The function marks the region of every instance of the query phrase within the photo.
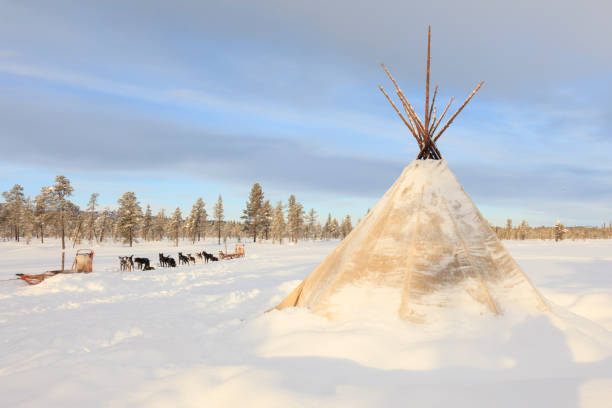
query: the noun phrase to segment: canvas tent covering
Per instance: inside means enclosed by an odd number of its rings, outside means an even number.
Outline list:
[[[316,313],[334,317],[334,312],[348,305],[338,305],[339,300],[355,301],[355,306],[369,303],[363,296],[372,296],[377,288],[383,290],[386,302],[392,302],[400,317],[418,322],[427,321],[427,309],[448,306],[466,307],[465,300],[473,301],[476,311],[501,314],[508,305],[520,305],[533,310],[548,308],[540,295],[503,246],[462,187],[444,160],[414,160],[364,219],[340,244],[297,288],[278,305],[278,309],[294,306],[307,307]],[[357,298],[343,295],[355,288],[368,290],[355,292]]]
[[[405,170],[368,215],[314,271],[275,308],[280,309],[294,306],[310,308],[313,312],[331,317],[348,310],[354,313],[358,309],[365,313],[381,306],[396,311],[400,317],[417,322],[427,321],[431,308],[452,307],[457,310],[497,314],[514,305],[531,310],[547,310],[548,306],[532,284],[503,246],[451,171],[436,145],[438,139],[481,87],[482,81],[454,114],[438,129],[454,98],[448,104],[438,118],[435,105],[437,85],[430,104],[429,94],[431,29],[428,38],[425,110],[423,121],[417,114],[385,66],[383,68],[396,89],[403,114],[381,85],[380,89],[417,142],[420,149],[418,156]]]

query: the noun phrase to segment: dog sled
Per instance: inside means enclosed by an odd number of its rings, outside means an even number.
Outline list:
[[[66,271],[59,270],[54,271],[50,271],[40,274],[25,274],[17,273],[16,276],[30,285],[37,285],[43,281],[47,278],[52,277],[56,275]]]
[[[90,249],[78,249],[71,268],[72,271],[78,272],[91,273],[93,270],[93,261],[94,251]]]
[[[39,284],[48,278],[61,274],[84,273],[91,273],[93,270],[93,261],[94,251],[90,249],[79,249],[76,254],[71,269],[67,270],[58,270],[48,271],[41,274],[26,274],[18,273],[16,276],[30,285],[35,285]]]
[[[234,253],[225,253],[221,251],[219,251],[219,259],[233,259],[243,257],[245,256],[245,251],[244,244],[242,243],[239,243],[235,244],[235,249]]]

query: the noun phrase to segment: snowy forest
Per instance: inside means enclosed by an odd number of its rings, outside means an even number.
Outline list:
[[[240,220],[226,220],[221,194],[208,212],[202,198],[197,199],[189,214],[184,215],[177,206],[172,212],[162,208],[154,215],[149,204],[143,209],[134,192],[126,192],[117,201],[117,209],[101,208],[98,204],[99,193],[92,193],[86,207],[82,209],[70,200],[74,190],[68,178],[58,174],[53,185],[42,188],[40,193],[33,198],[25,196],[23,187],[17,183],[11,190],[1,193],[4,201],[0,203],[0,233],[3,240],[24,241],[29,244],[33,239],[43,242],[48,237],[61,238],[64,249],[68,240],[75,246],[84,241],[103,243],[107,240],[121,241],[131,246],[138,241],[152,241],[171,240],[178,246],[179,240],[188,239],[194,243],[208,237],[215,237],[219,243],[231,238],[240,241],[244,239],[271,241],[280,244],[306,239],[315,240],[344,238],[353,228],[350,215],[346,215],[340,222],[329,213],[323,225],[319,221],[317,212],[312,208],[306,213],[303,206],[292,194],[285,203],[279,201],[274,204],[264,198],[264,192],[259,183],[255,183],[252,187]]]
[[[513,226],[512,220],[508,219],[504,227],[490,225],[495,232],[500,240],[521,240],[530,239],[551,240],[560,241],[566,239],[576,240],[577,239],[608,239],[612,238],[612,222],[604,223],[600,227],[584,226],[579,226],[567,227],[561,221],[557,221],[553,226],[544,226],[532,227],[524,220],[516,226]]]
[[[74,191],[68,178],[58,174],[53,185],[42,188],[40,193],[33,198],[25,196],[23,187],[17,183],[11,190],[2,193],[4,202],[0,202],[0,233],[3,240],[24,241],[29,244],[34,238],[43,242],[48,237],[61,238],[63,248],[69,240],[74,247],[84,241],[103,243],[107,240],[121,241],[130,245],[139,241],[152,241],[171,240],[178,246],[179,240],[188,239],[194,243],[208,237],[215,237],[219,243],[230,238],[239,241],[243,239],[269,241],[280,244],[307,239],[312,240],[341,239],[348,235],[353,227],[350,214],[339,220],[328,214],[324,222],[320,222],[317,212],[313,208],[306,212],[303,205],[292,194],[285,203],[279,201],[274,204],[264,198],[264,192],[259,183],[255,183],[252,187],[240,220],[227,220],[224,213],[223,200],[221,195],[208,211],[202,198],[197,199],[189,214],[184,215],[177,206],[172,212],[161,209],[154,215],[149,204],[143,209],[134,192],[126,192],[117,201],[117,209],[101,208],[98,204],[99,193],[92,193],[86,207],[82,209],[69,199]],[[515,226],[510,218],[504,226],[490,225],[500,239],[509,240],[539,239],[559,241],[565,239],[612,239],[612,223],[604,224],[600,227],[579,226],[567,227],[559,220],[555,225],[532,227],[524,220]]]

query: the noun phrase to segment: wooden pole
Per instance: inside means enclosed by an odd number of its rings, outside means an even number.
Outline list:
[[[424,118],[425,124],[424,128],[427,129],[429,128],[429,95],[430,73],[430,51],[431,31],[431,27],[429,24],[428,29],[428,37],[427,50],[426,73],[426,88],[425,111],[425,116]]]
[[[419,153],[419,154],[416,159],[423,159],[432,158],[438,160],[442,158],[442,156],[440,152],[435,144],[432,139],[429,139],[429,140],[428,144],[423,147]]]
[[[396,112],[400,117],[405,124],[409,129],[415,136],[416,138],[416,135],[413,128],[409,122],[408,122],[392,100],[381,85],[378,85],[379,88],[389,102],[393,107]]]
[[[406,98],[401,89],[397,83],[384,64],[385,63],[381,63],[381,65],[392,82],[396,88],[398,96],[403,103],[406,110],[406,105],[411,109],[407,109],[408,114],[413,117],[413,121],[418,124],[417,128],[424,129],[423,124],[418,116],[415,112],[411,105]],[[420,135],[423,137],[426,135],[424,133]]]
[[[436,85],[434,92],[434,93],[430,107],[429,114],[429,122],[430,126],[427,128],[430,129],[433,125],[434,122],[435,124],[435,118],[432,119],[432,114],[435,109],[435,103],[438,89],[438,85]]]
[[[426,133],[424,129],[424,126],[414,109],[403,93],[399,90],[397,93],[404,106],[405,109],[415,124],[415,127],[418,129],[422,139],[424,141],[426,137]]]
[[[434,107],[433,110],[432,115],[433,113],[432,118],[430,128],[428,132],[430,135],[432,132],[432,130],[434,126],[435,125],[437,112],[436,107]]]
[[[426,138],[424,130],[422,127],[418,118],[412,109],[412,106],[409,105],[405,99],[400,98],[406,111],[410,117],[413,123],[413,125],[420,136],[421,143],[419,148],[423,149],[426,141]]]
[[[481,87],[484,83],[482,80],[479,84],[470,95],[457,111],[449,120],[437,135],[434,139],[434,141],[437,141],[442,134],[450,125],[454,119],[462,110]]]
[[[398,96],[404,105],[405,107],[406,105],[410,107],[411,108],[406,110],[409,116],[412,116],[412,112],[414,112],[411,105],[406,98],[401,89],[397,83],[384,64],[381,64],[381,65],[392,82],[396,88],[396,92]],[[418,120],[418,115],[417,118]]]
[[[452,96],[448,104],[444,110],[442,114],[438,120],[433,127],[431,132],[429,133],[434,134],[435,132],[435,131],[444,117],[447,111],[451,105],[454,99],[454,96]]]
[[[396,88],[398,92],[401,92],[401,90],[398,85],[397,83],[386,67],[384,63],[381,63],[381,65],[384,70]]]
[[[387,93],[386,93],[381,85],[379,85],[379,88],[393,107],[402,120],[408,128],[415,138],[420,146],[422,145],[421,141],[417,135],[417,134],[414,129],[410,124],[404,117]]]
[[[438,133],[434,138],[434,134],[444,118],[454,99],[454,95],[450,100],[448,104],[443,111],[439,118],[437,118],[437,109],[435,106],[438,88],[436,85],[430,105],[430,77],[431,55],[431,27],[429,24],[428,29],[428,34],[426,68],[426,87],[425,110],[424,120],[422,121],[416,113],[414,109],[385,65],[381,63],[383,69],[395,87],[397,95],[404,108],[406,116],[405,117],[381,86],[379,85],[381,91],[392,105],[402,120],[409,129],[419,144],[420,152],[416,159],[442,159],[442,156],[436,145],[437,141],[446,129],[448,128],[455,118],[463,109],[484,83],[483,80],[474,90]]]

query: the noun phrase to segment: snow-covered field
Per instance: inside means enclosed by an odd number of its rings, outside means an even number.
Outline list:
[[[396,405],[420,407],[612,407],[612,241],[583,241],[554,243],[549,241],[503,242],[552,307],[552,313],[476,317],[467,320],[459,311],[450,311],[453,323],[420,325],[377,314],[332,322],[299,309],[262,313],[276,304],[319,264],[338,242],[307,242],[296,245],[246,244],[247,258],[178,268],[119,273],[117,255],[147,256],[157,261],[158,252],[177,254],[171,243],[138,244],[132,249],[119,245],[95,246],[94,273],[55,276],[34,287],[14,280],[0,282],[0,406],[153,406],[260,406],[264,407],[315,406],[383,406]],[[35,273],[58,268],[60,254],[57,241],[43,245],[0,243],[0,279],[11,279],[16,272]],[[187,252],[219,250],[212,242],[193,246],[185,241],[178,249]],[[69,264],[75,250],[66,251]]]

